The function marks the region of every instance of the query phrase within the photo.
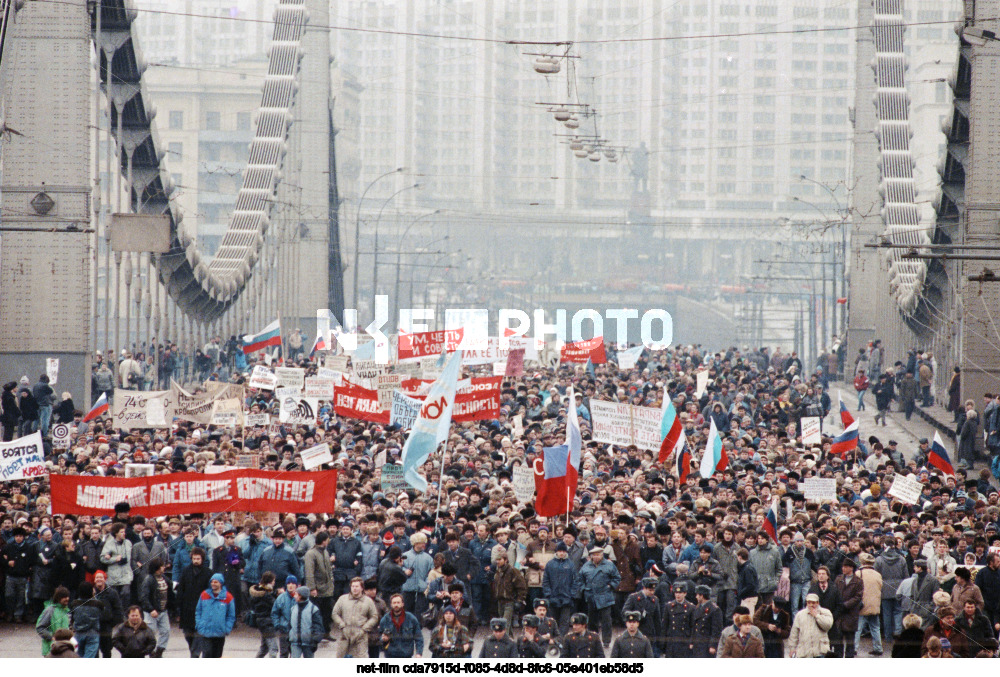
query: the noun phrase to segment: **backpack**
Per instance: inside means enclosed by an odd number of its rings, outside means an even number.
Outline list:
[[[855,390],[859,392],[867,390],[869,386],[869,379],[862,371],[855,376],[854,383]]]
[[[244,612],[242,621],[245,626],[251,628],[257,628],[257,621],[255,611],[251,609],[249,609]]]

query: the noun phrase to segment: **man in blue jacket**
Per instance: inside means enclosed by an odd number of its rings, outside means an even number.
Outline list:
[[[558,622],[560,635],[566,635],[569,631],[570,619],[575,610],[574,595],[574,581],[576,574],[575,568],[568,556],[568,548],[564,542],[560,542],[556,545],[555,556],[545,566],[542,579],[542,594],[550,605],[552,617]]]
[[[279,642],[279,658],[287,658],[290,654],[290,645],[289,634],[291,627],[291,615],[292,607],[296,604],[295,593],[298,587],[298,580],[294,575],[288,575],[285,581],[285,591],[278,595],[272,607],[271,616],[272,624]]]
[[[384,649],[384,658],[401,658],[422,657],[423,645],[423,637],[419,622],[415,616],[405,610],[404,600],[402,594],[394,594],[390,599],[390,610],[382,617],[378,628]]]
[[[238,540],[237,544],[242,550],[246,564],[240,581],[247,596],[249,593],[249,587],[258,583],[263,572],[259,568],[261,555],[268,546],[263,539],[263,530],[259,523],[254,523],[251,527],[250,535],[242,540]],[[276,578],[276,583],[280,584],[281,579]]]
[[[210,578],[210,588],[202,593],[196,608],[196,625],[198,652],[198,657],[217,658],[222,657],[226,637],[232,632],[236,619],[235,600],[232,594],[225,588],[223,575],[217,573]]]
[[[267,570],[275,574],[276,581],[284,581],[290,574],[301,579],[301,573],[298,568],[298,560],[291,548],[285,544],[283,529],[279,527],[272,532],[272,546],[268,547],[261,552],[258,562],[257,571],[260,575]]]
[[[324,625],[321,611],[310,599],[312,590],[304,585],[296,588],[295,595],[295,601],[290,610],[288,635],[290,647],[290,654],[292,658],[313,658],[319,643],[323,638],[326,632]]]
[[[590,560],[582,565],[576,576],[574,587],[575,592],[582,592],[588,608],[589,625],[592,632],[596,632],[599,619],[603,644],[608,647],[612,640],[611,612],[615,602],[615,590],[621,582],[621,577],[616,566],[604,558],[604,550],[600,547],[593,547],[590,551]]]
[[[354,536],[351,524],[345,521],[339,526],[340,532],[336,537],[332,538],[327,546],[327,551],[331,556],[334,584],[333,599],[337,600],[348,591],[350,580],[360,574],[363,556],[362,543]]]

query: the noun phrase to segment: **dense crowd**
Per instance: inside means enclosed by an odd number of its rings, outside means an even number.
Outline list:
[[[70,449],[48,451],[49,472],[120,477],[129,463],[153,463],[157,473],[204,471],[207,465],[233,465],[242,452],[259,452],[262,469],[300,471],[300,451],[326,440],[339,470],[336,512],[329,514],[191,514],[151,520],[123,503],[105,518],[51,514],[47,480],[0,483],[0,574],[6,623],[35,623],[45,656],[163,656],[172,624],[180,627],[193,656],[222,656],[226,638],[239,623],[260,632],[259,656],[312,656],[321,642],[333,642],[338,656],[433,657],[853,657],[862,634],[871,636],[874,655],[962,657],[996,655],[1000,611],[1000,499],[989,469],[973,459],[949,476],[927,465],[928,440],[911,449],[863,433],[857,449],[836,455],[826,434],[819,446],[802,444],[801,418],[820,415],[836,435],[828,384],[844,360],[830,352],[810,371],[795,353],[728,350],[712,353],[691,346],[645,353],[633,370],[619,370],[610,346],[607,365],[528,366],[523,377],[505,378],[498,418],[453,425],[447,442],[421,469],[431,485],[426,493],[381,491],[381,466],[399,460],[406,433],[391,426],[340,417],[324,402],[313,426],[261,426],[237,430],[180,421],[163,430],[116,430],[108,417],[83,424],[80,411],[66,405],[57,420],[73,421]],[[605,400],[658,408],[672,399],[688,439],[692,466],[681,483],[675,458],[658,463],[656,449],[618,447],[592,440],[590,401]],[[511,482],[513,469],[566,440],[567,407],[576,407],[584,435],[578,484],[571,509],[562,517],[545,518],[517,499]],[[727,466],[707,479],[697,472],[711,422],[722,435]],[[15,435],[46,426],[7,417],[8,405],[38,382],[5,385],[3,426]],[[912,506],[886,495],[896,474],[911,475],[924,485],[918,504]],[[801,484],[812,476],[837,480],[836,502],[806,500]],[[278,413],[271,391],[246,389],[247,411]],[[225,374],[232,382],[245,383],[253,361]],[[706,392],[696,394],[696,370],[709,370]],[[301,352],[298,363],[312,371],[318,366]],[[778,497],[773,536],[767,518]]]

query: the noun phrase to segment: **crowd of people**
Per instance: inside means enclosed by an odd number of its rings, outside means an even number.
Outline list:
[[[323,402],[314,425],[255,426],[240,430],[180,421],[165,429],[117,430],[109,417],[84,423],[75,409],[69,450],[48,450],[49,473],[121,477],[129,463],[153,463],[156,473],[203,472],[208,465],[234,465],[244,451],[259,452],[263,470],[301,471],[301,450],[329,442],[338,471],[337,508],[332,514],[189,514],[152,519],[123,502],[104,518],[51,513],[47,479],[0,483],[0,573],[5,623],[34,623],[46,656],[163,656],[173,626],[180,626],[191,656],[220,657],[235,626],[244,625],[260,635],[259,657],[312,657],[323,642],[331,642],[337,656],[366,657],[855,657],[861,636],[871,636],[871,653],[905,657],[995,657],[1000,620],[1000,497],[988,467],[971,461],[948,476],[928,464],[927,440],[913,448],[863,434],[856,450],[832,453],[833,422],[819,445],[802,444],[801,418],[831,415],[830,380],[838,368],[835,356],[810,373],[795,354],[733,348],[713,353],[689,346],[645,352],[633,369],[620,370],[610,346],[607,364],[542,367],[529,363],[523,376],[504,378],[500,414],[494,419],[452,424],[449,438],[420,470],[431,484],[426,492],[382,490],[381,464],[399,462],[407,431],[338,415]],[[590,401],[603,400],[659,408],[671,399],[688,440],[691,466],[658,460],[658,450],[615,446],[592,439]],[[576,408],[584,437],[577,487],[566,515],[546,519],[515,495],[512,472],[565,440],[568,408]],[[726,464],[707,479],[699,474],[701,456],[712,423],[722,437]],[[917,504],[906,504],[887,493],[896,475],[909,475],[924,486]],[[806,499],[801,485],[811,477],[835,479],[837,500]],[[247,411],[277,413],[273,392],[247,388]],[[227,375],[232,382],[245,383],[253,360]],[[696,371],[708,369],[708,387],[698,394]],[[318,363],[300,353],[298,363],[312,373]]]

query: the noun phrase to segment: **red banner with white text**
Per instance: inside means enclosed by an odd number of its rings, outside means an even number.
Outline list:
[[[562,363],[586,363],[589,358],[593,364],[604,364],[606,361],[606,355],[603,336],[599,336],[588,340],[567,343],[561,348],[560,359]]]
[[[282,472],[241,469],[235,469],[217,474],[175,473],[147,477],[113,478],[50,474],[52,514],[113,515],[116,502],[127,502],[131,507],[131,513],[149,517],[230,511],[256,511],[304,513],[335,513],[337,471],[299,472]]]
[[[460,328],[453,330],[444,330],[412,333],[400,332],[398,340],[398,361],[433,356],[438,356],[443,352],[454,352],[462,342],[464,334],[464,329]]]
[[[336,415],[340,416],[373,422],[388,425],[390,421],[390,411],[383,412],[379,402],[377,390],[365,388],[345,381],[345,385],[341,387],[335,387],[334,407]]]

